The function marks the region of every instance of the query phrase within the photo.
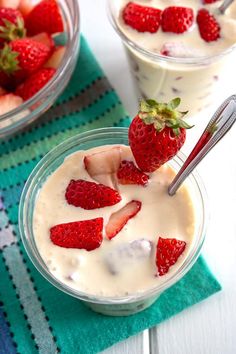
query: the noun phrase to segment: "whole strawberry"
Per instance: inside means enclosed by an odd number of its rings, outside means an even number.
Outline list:
[[[175,6],[172,6],[165,8],[162,14],[161,26],[163,31],[166,32],[171,32],[179,34],[184,32],[186,31],[192,26],[194,18],[194,14],[192,9],[191,8]]]
[[[97,248],[101,245],[103,238],[102,232],[103,228],[103,218],[96,218],[94,219],[86,220],[66,223],[53,226],[50,230],[50,236],[51,240],[55,245],[66,248],[71,248],[86,249],[87,251],[91,251]]]
[[[188,112],[180,112],[176,110],[180,103],[180,98],[175,98],[167,104],[165,103],[158,103],[153,100],[142,101],[140,105],[140,112],[133,120],[129,129],[129,143],[138,167],[143,171],[148,172],[153,172],[177,154],[177,153],[185,142],[186,134],[186,128],[192,128],[181,118]]]
[[[47,60],[50,54],[50,48],[42,43],[30,39],[25,38],[21,39],[14,40],[8,44],[5,44],[4,48],[0,52],[0,72],[4,73],[9,76],[9,77],[12,82],[19,83],[42,67]]]
[[[22,97],[24,101],[28,100],[29,99],[33,96],[46,85],[53,76],[55,74],[56,70],[53,68],[42,68],[27,79],[20,85],[17,88],[15,92],[18,96]]]
[[[198,12],[197,17],[197,22],[201,38],[207,42],[215,41],[220,38],[220,26],[216,19],[215,18],[208,10],[204,9],[200,9]]]
[[[147,32],[154,33],[158,31],[160,24],[161,17],[162,11],[156,8],[148,7],[149,6],[144,6],[131,2],[129,2],[125,7],[123,10],[122,15],[124,22],[131,27],[136,30],[140,32]]]
[[[23,17],[19,11],[15,9],[9,8],[1,8],[0,6],[0,46],[5,42],[12,41],[12,40],[25,37],[26,33],[24,26],[24,21]]]
[[[39,4],[35,6],[32,10],[27,16],[25,26],[26,24],[27,33],[31,35],[35,35],[39,33],[44,32],[51,34],[63,32],[63,22],[59,6],[55,0],[42,0]]]

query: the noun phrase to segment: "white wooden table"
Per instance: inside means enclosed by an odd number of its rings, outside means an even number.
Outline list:
[[[223,286],[223,291],[201,303],[187,310],[158,326],[158,328],[146,331],[106,350],[103,354],[142,354],[146,353],[159,354],[236,354],[236,221],[236,125],[230,132],[214,149],[199,166],[198,170],[205,183],[211,205],[211,218],[203,253],[210,267]],[[105,0],[79,0],[81,8],[82,30],[103,69],[118,93],[124,105],[132,117],[137,111],[137,103],[134,93],[126,59],[120,40],[109,23],[106,15]],[[188,135],[188,140],[183,150],[187,153],[193,146],[213,112],[215,107],[211,107],[209,111],[195,118],[195,127]],[[226,87],[222,87],[222,100],[231,94],[236,93],[236,81],[232,80]],[[216,107],[221,102],[217,101]]]

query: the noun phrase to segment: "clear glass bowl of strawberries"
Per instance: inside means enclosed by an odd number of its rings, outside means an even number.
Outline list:
[[[0,0],[0,139],[17,131],[33,121],[50,108],[58,96],[67,85],[76,64],[79,48],[80,23],[79,18],[79,6],[77,1],[69,0]]]

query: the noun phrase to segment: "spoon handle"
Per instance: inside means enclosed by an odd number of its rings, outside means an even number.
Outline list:
[[[236,121],[236,94],[226,99],[217,110],[214,114],[204,131],[197,143],[188,157],[180,170],[168,188],[168,194],[172,197],[183,182],[193,170],[199,163],[207,154],[222,138],[226,134]]]
[[[231,4],[234,0],[225,0],[219,7],[218,9],[221,14],[224,14],[226,10]]]

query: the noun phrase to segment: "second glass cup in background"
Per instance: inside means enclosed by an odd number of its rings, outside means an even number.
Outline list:
[[[150,98],[166,102],[170,101],[174,97],[179,96],[186,105],[182,104],[179,108],[183,111],[189,110],[191,105],[190,114],[192,115],[196,114],[209,107],[215,100],[221,91],[224,82],[225,82],[234,75],[233,65],[236,59],[235,46],[231,47],[225,51],[217,55],[199,58],[177,58],[165,56],[152,52],[140,46],[129,38],[122,31],[118,22],[119,14],[120,10],[119,1],[113,0],[108,0],[108,13],[112,25],[123,42],[129,62],[131,72],[138,98]]]

